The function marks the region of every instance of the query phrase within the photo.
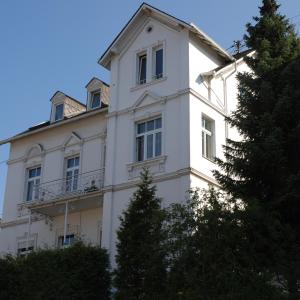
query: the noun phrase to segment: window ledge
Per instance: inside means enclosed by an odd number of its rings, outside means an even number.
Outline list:
[[[161,156],[146,160],[137,162],[130,163],[126,165],[127,167],[128,175],[129,179],[131,179],[139,177],[141,172],[144,167],[149,168],[151,174],[155,174],[164,172],[165,170],[165,164],[167,157],[168,156],[164,155],[162,156]]]
[[[216,164],[215,160],[213,159],[211,159],[202,155],[203,158],[214,164]]]
[[[147,87],[154,84],[159,83],[168,79],[167,78],[165,75],[164,77],[157,79],[152,79],[152,81],[142,84],[138,84],[134,87],[130,88],[131,93],[133,91],[139,90],[139,89]]]

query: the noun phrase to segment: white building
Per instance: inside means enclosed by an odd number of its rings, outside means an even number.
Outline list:
[[[33,248],[58,247],[71,243],[77,238],[93,244],[100,244],[109,250],[112,260],[115,254],[116,231],[119,225],[119,216],[126,207],[136,187],[140,172],[145,165],[152,171],[159,196],[164,199],[164,205],[184,200],[186,191],[191,187],[204,187],[207,183],[216,184],[211,171],[217,167],[213,162],[213,156],[222,157],[222,146],[226,141],[226,137],[237,138],[237,133],[228,127],[224,120],[225,116],[236,107],[237,82],[236,73],[247,69],[241,54],[233,57],[193,24],[187,23],[144,3],[129,21],[99,60],[99,64],[111,72],[110,87],[95,77],[87,84],[88,98],[85,105],[59,91],[51,99],[51,121],[45,122],[0,143],[11,143],[3,216],[0,235],[0,253],[25,253]]]

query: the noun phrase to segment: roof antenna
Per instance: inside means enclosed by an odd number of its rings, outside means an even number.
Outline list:
[[[242,42],[241,40],[237,40],[233,42],[233,45],[235,54],[239,54],[241,51],[242,46],[243,48]]]

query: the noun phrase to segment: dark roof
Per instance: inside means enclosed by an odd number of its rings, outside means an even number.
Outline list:
[[[101,82],[108,87],[109,87],[111,86],[102,80],[96,77],[92,77],[89,81],[85,86],[85,88],[95,79],[99,80]]]
[[[236,54],[235,54],[232,56],[236,59],[239,59],[246,56],[247,55],[253,51],[253,49],[248,49],[246,50],[245,50]]]
[[[49,125],[56,124],[62,122],[66,120],[72,119],[82,115],[91,113],[95,111],[104,109],[108,107],[109,106],[103,103],[102,107],[100,108],[92,109],[94,110],[85,111],[76,115],[69,117],[64,117],[64,119],[53,123],[49,122],[51,121],[46,121],[28,128],[28,129],[22,132],[15,135],[14,137],[16,137],[24,134],[30,132],[32,132],[41,128],[51,126]]]
[[[248,49],[246,50],[241,52],[233,55],[233,57],[237,60],[238,60],[244,57],[253,51],[252,49]],[[233,63],[234,62],[230,62],[226,64],[218,67],[213,70],[216,72]]]

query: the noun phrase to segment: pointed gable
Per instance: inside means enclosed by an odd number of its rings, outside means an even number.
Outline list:
[[[200,41],[208,45],[212,49],[220,56],[227,61],[234,61],[234,58],[229,54],[207,35],[199,29],[196,25],[188,23],[162,11],[146,3],[143,3],[124,27],[116,37],[98,61],[98,63],[109,70],[110,70],[110,62],[113,56],[121,53],[122,49],[126,44],[127,40],[132,38],[136,33],[137,30],[145,23],[145,19],[149,17],[158,21],[165,25],[177,30],[186,29],[194,33]]]

